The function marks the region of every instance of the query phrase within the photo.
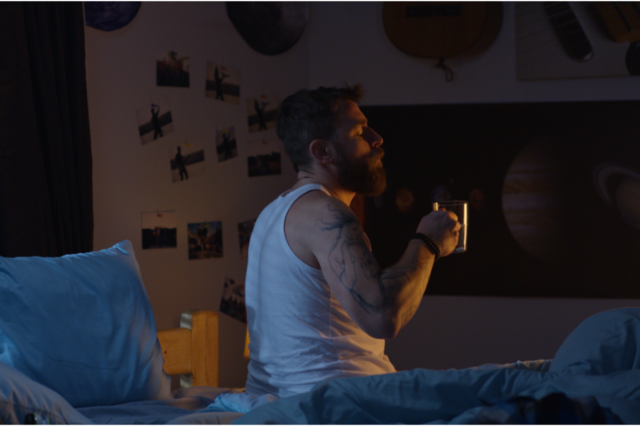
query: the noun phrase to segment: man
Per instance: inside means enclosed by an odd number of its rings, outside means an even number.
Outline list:
[[[181,148],[179,145],[177,148],[177,152],[174,160],[176,165],[179,172],[181,182],[186,177],[187,180],[188,178],[188,172],[185,165],[184,158],[181,153]]]
[[[452,252],[457,242],[459,226],[455,214],[443,211],[429,213],[419,222],[416,238],[409,240],[406,252],[397,264],[382,271],[371,251],[369,241],[349,206],[356,193],[372,196],[382,193],[387,185],[381,160],[383,156],[382,139],[368,124],[357,104],[361,97],[360,86],[342,89],[328,88],[299,91],[284,100],[278,111],[277,130],[298,173],[296,184],[264,209],[257,220],[251,237],[245,291],[250,343],[250,361],[246,390],[248,394],[284,397],[307,391],[317,383],[328,379],[396,372],[384,352],[384,339],[394,337],[416,312],[422,299],[435,260]]]
[[[151,108],[151,112],[152,116],[151,121],[154,131],[153,141],[154,140],[156,140],[158,136],[162,137],[163,135],[162,128],[159,116],[159,112],[160,110],[159,105],[152,104]]]

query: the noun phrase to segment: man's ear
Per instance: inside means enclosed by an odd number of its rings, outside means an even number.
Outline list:
[[[320,139],[314,139],[309,145],[309,152],[311,157],[315,159],[321,163],[326,165],[333,164],[334,159],[327,148],[327,141]]]

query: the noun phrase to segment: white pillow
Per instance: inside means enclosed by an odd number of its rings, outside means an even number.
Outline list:
[[[152,311],[131,243],[125,241],[101,251],[50,258],[38,257],[0,258],[0,361],[15,368],[37,382],[57,392],[75,407],[117,404],[132,401],[171,398],[170,379],[163,371],[163,360]]]
[[[55,392],[35,382],[16,370],[0,362],[0,421],[4,424],[24,424],[26,416],[35,415],[44,423],[57,424],[88,424],[92,422],[76,410],[63,398]]]

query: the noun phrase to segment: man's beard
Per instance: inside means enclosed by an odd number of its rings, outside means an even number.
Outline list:
[[[338,170],[338,176],[340,184],[345,188],[364,196],[376,196],[382,194],[387,188],[386,173],[380,160],[384,154],[383,148],[372,148],[370,155],[361,159],[348,159],[339,145],[337,148],[338,156],[336,163]]]

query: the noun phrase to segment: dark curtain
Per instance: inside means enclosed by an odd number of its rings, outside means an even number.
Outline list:
[[[0,62],[0,256],[52,256],[91,251],[93,244],[92,169],[85,67],[84,30],[82,2],[23,2],[0,2],[0,35],[2,55]]]

